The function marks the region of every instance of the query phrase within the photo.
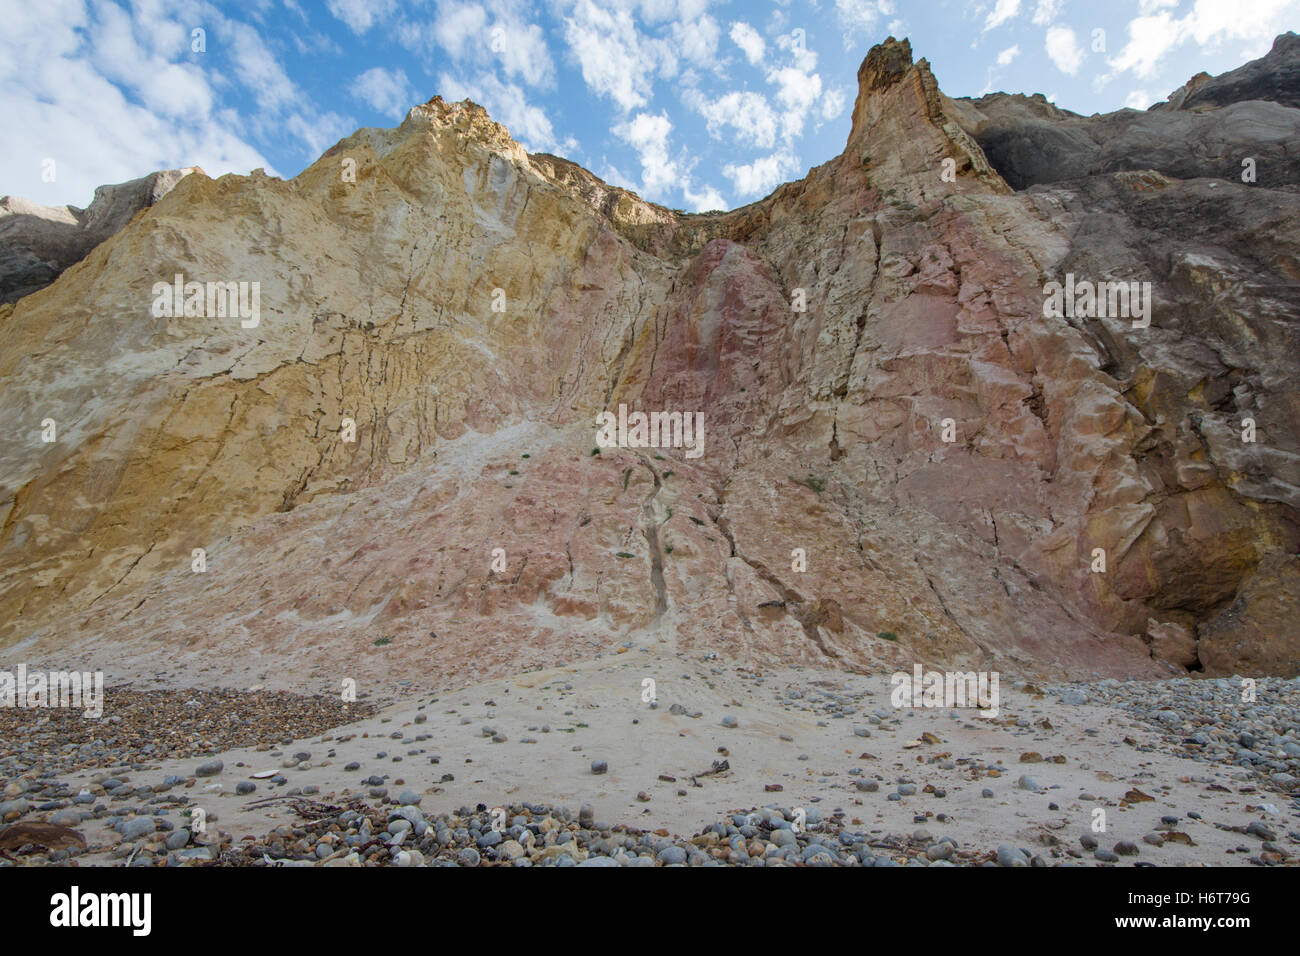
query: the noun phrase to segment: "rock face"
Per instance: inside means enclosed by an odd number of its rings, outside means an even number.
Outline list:
[[[1217,108],[1248,101],[1267,101],[1294,108],[1300,108],[1300,35],[1289,32],[1277,37],[1269,54],[1240,68],[1213,78],[1204,73],[1199,74],[1172,95],[1166,103],[1155,105],[1152,109],[1196,110]]]
[[[1290,33],[1278,37],[1269,55],[1214,79],[1203,73],[1147,112],[1126,110],[1086,118],[1057,108],[1041,96],[997,94],[953,103],[955,117],[976,140],[1007,183],[1017,189],[1123,171],[1155,170],[1173,178],[1217,177],[1242,182],[1244,160],[1253,160],[1254,184],[1273,187],[1300,184],[1300,165],[1294,161],[1300,137],[1300,36]]]
[[[0,197],[0,304],[13,302],[50,284],[66,268],[82,259],[95,247],[122,229],[140,210],[150,207],[170,191],[183,176],[196,171],[197,166],[183,169],[162,171],[124,183],[99,187],[90,206],[83,210],[72,206],[46,207],[13,196]]]
[[[441,685],[574,659],[621,643],[667,641],[751,661],[811,661],[857,670],[920,661],[1044,674],[1160,675],[1175,669],[1295,674],[1300,654],[1296,601],[1300,448],[1296,362],[1300,313],[1300,196],[1293,187],[1129,169],[1089,169],[1032,185],[980,145],[996,102],[948,100],[908,44],[889,40],[866,57],[845,152],[759,202],[725,214],[679,215],[607,185],[564,159],[529,155],[476,105],[431,99],[394,130],[360,129],[293,180],[193,174],[47,288],[0,310],[0,424],[16,439],[0,447],[0,644],[29,656],[73,650],[89,664],[167,660],[213,677],[252,671],[269,685],[404,677]],[[597,414],[620,407],[704,414],[703,454],[684,448],[597,448]],[[1045,315],[1045,285],[1070,273],[1082,280],[1151,282],[1151,320]],[[194,297],[190,314],[158,314],[154,284],[259,282],[261,315],[253,326]],[[1046,127],[1075,123],[1026,100]],[[1194,153],[1182,126],[1160,144]],[[1174,110],[1171,123],[1195,124],[1203,114]]]

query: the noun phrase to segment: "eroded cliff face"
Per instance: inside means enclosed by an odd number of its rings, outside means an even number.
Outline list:
[[[159,171],[125,183],[98,187],[91,204],[85,210],[70,206],[46,207],[14,196],[0,197],[0,304],[13,302],[50,284],[66,268],[85,257],[93,248],[125,227],[136,213],[156,203],[184,176],[196,171],[197,166],[183,169]]]
[[[1294,189],[1121,169],[1013,191],[980,147],[970,105],[946,99],[906,43],[889,40],[866,58],[845,153],[760,202],[729,213],[684,216],[643,201],[554,156],[530,156],[477,106],[430,100],[394,130],[358,130],[293,181],[194,174],[46,289],[0,309],[0,417],[13,440],[0,449],[0,642],[27,655],[62,648],[105,662],[168,657],[217,679],[238,661],[257,661],[269,679],[403,676],[436,686],[575,658],[624,642],[668,641],[760,663],[780,658],[864,669],[914,660],[1046,674],[1296,673],[1300,654],[1296,352],[1300,202]],[[1082,279],[1150,281],[1154,293],[1149,328],[1122,318],[1044,317],[1044,284],[1069,272]],[[597,413],[618,408],[704,412],[706,450],[595,448]],[[154,316],[152,287],[179,274],[187,281],[259,281],[262,313],[255,328],[229,316]],[[1257,442],[1241,441],[1243,416],[1255,420]],[[57,423],[56,441],[42,442],[43,420]]]

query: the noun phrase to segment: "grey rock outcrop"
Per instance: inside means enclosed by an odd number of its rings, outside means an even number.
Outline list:
[[[106,239],[120,231],[140,210],[151,206],[169,192],[183,177],[198,167],[158,171],[124,183],[98,187],[90,205],[83,210],[73,206],[47,207],[13,195],[0,197],[0,304],[13,302],[50,284],[67,268],[82,259]]]
[[[1279,35],[1270,54],[1214,79],[1200,73],[1167,100],[1144,112],[1128,109],[1085,117],[1054,106],[1043,97],[1001,93],[954,101],[959,123],[980,145],[991,164],[1014,189],[1126,171],[1154,170],[1178,179],[1209,177],[1241,181],[1244,160],[1253,159],[1257,185],[1273,187],[1300,184],[1300,107],[1300,35]]]

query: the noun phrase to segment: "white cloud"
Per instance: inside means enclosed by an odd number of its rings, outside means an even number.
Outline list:
[[[352,32],[358,35],[364,34],[375,24],[387,18],[395,9],[395,0],[328,0],[327,6],[331,14],[346,24]]]
[[[399,44],[422,57],[437,58],[443,53],[457,64],[474,72],[482,71],[485,60],[496,58],[506,79],[519,78],[532,87],[551,88],[555,77],[555,64],[542,27],[525,19],[530,8],[525,4],[514,4],[509,0],[488,0],[487,5],[463,0],[438,0],[434,19],[400,19],[393,30]]]
[[[676,59],[669,47],[662,41],[645,36],[637,28],[629,11],[603,9],[590,0],[578,0],[571,16],[564,18],[564,34],[571,53],[578,63],[587,86],[599,95],[608,97],[625,112],[647,104],[652,96],[653,82],[657,71],[667,76],[676,73]]]
[[[1165,12],[1153,16],[1136,18],[1128,24],[1129,40],[1118,56],[1109,61],[1111,67],[1120,71],[1133,71],[1138,77],[1150,77],[1155,73],[1157,62],[1180,42],[1180,36],[1183,32],[1183,24]]]
[[[467,45],[474,52],[483,41],[487,24],[487,13],[480,5],[472,3],[446,3],[440,5],[437,18],[433,23],[432,34],[437,43],[454,58],[465,56]]]
[[[1062,26],[1052,26],[1046,33],[1046,50],[1050,59],[1063,73],[1076,75],[1085,57],[1083,50],[1079,46],[1075,33],[1071,28]]]
[[[1118,71],[1130,71],[1142,78],[1154,76],[1161,60],[1180,45],[1192,40],[1203,49],[1213,49],[1228,41],[1248,41],[1256,45],[1252,51],[1257,55],[1265,51],[1272,37],[1294,25],[1287,22],[1295,13],[1295,0],[1197,0],[1185,17],[1176,18],[1171,11],[1175,5],[1167,0],[1143,0],[1139,16],[1128,23],[1128,43],[1109,64]]]
[[[719,98],[709,97],[696,90],[689,90],[683,97],[686,104],[704,117],[709,134],[715,138],[720,138],[727,127],[731,128],[735,141],[760,149],[771,149],[775,143],[779,122],[778,116],[761,94],[749,91],[732,91]]]
[[[825,92],[822,98],[821,119],[826,120],[833,120],[842,112],[847,104],[847,94],[843,88],[834,88]]]
[[[683,188],[683,194],[692,212],[703,212],[717,210],[725,210],[727,206],[725,199],[719,191],[707,184],[703,185],[699,192],[695,192],[687,183]]]
[[[762,36],[751,26],[743,21],[732,23],[729,35],[732,41],[740,48],[751,65],[758,65],[763,59],[766,49],[766,44]]]
[[[715,20],[706,14],[694,20],[680,20],[672,24],[671,33],[675,44],[684,59],[698,66],[716,66],[718,44],[721,34],[720,28]]]
[[[1019,12],[1021,0],[996,0],[994,8],[988,15],[983,28],[983,32],[991,31],[1004,23],[1013,17]]]
[[[104,4],[96,8],[94,17],[80,0],[49,0],[40,4],[12,4],[5,9],[5,43],[0,52],[0,103],[4,103],[5,135],[0,138],[0,179],[6,191],[48,205],[89,205],[95,186],[141,177],[154,170],[199,164],[210,176],[272,167],[258,149],[239,136],[244,123],[231,111],[217,108],[218,96],[200,71],[169,58],[188,54],[188,30],[180,32],[157,21],[157,10],[142,5],[128,29],[120,8]],[[98,41],[111,35],[113,48],[138,75],[158,71],[158,76],[136,75],[132,84],[118,81],[123,65],[107,74]],[[44,160],[55,160],[55,182],[42,181]],[[124,88],[138,97],[139,103],[127,99]]]
[[[230,43],[229,53],[235,64],[234,76],[252,93],[263,108],[276,111],[295,104],[299,98],[295,86],[278,60],[266,45],[257,30],[248,24],[232,22],[224,32],[229,33]]]
[[[733,183],[736,192],[743,197],[766,195],[783,182],[789,174],[798,170],[798,164],[793,155],[787,152],[777,152],[748,164],[727,164],[722,171]]]
[[[490,49],[495,53],[501,62],[507,78],[518,76],[531,86],[545,87],[551,85],[554,75],[554,66],[551,54],[541,27],[535,24],[527,24],[509,17],[496,20],[488,31]]]
[[[1032,19],[1033,24],[1039,26],[1046,26],[1051,24],[1059,14],[1064,0],[1038,0]]]
[[[1152,104],[1156,100],[1146,90],[1136,89],[1130,92],[1125,101],[1125,107],[1137,110],[1144,110]]]
[[[669,188],[677,185],[681,177],[681,171],[677,162],[670,158],[668,140],[672,125],[665,112],[655,115],[641,112],[628,121],[614,127],[613,132],[638,152],[642,168],[641,193],[644,197],[658,200],[668,192]]]
[[[893,0],[835,0],[835,11],[842,30],[842,38],[845,50],[849,49],[860,36],[869,37],[880,19],[885,16],[891,16],[894,12]]]
[[[775,97],[778,103],[786,109],[782,114],[782,133],[788,137],[798,136],[802,133],[806,116],[821,95],[822,83],[819,74],[809,74],[792,66],[768,72],[768,81],[778,87]]]
[[[816,53],[807,46],[806,36],[800,35],[797,39],[795,30],[788,33],[777,36],[774,41],[777,48],[790,54],[794,66],[803,72],[810,73],[816,69],[818,58]]]
[[[379,112],[400,118],[407,112],[415,96],[403,70],[386,70],[381,67],[374,67],[358,76],[353,85],[353,94]]]
[[[999,66],[1008,66],[1020,53],[1020,49],[1018,45],[1014,45],[1001,51],[997,57],[997,62]]]

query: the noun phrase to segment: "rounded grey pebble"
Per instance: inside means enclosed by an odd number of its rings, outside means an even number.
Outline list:
[[[1010,867],[1028,866],[1030,861],[1020,849],[1003,843],[997,849],[997,861],[999,866]]]
[[[679,864],[684,864],[687,859],[686,851],[680,847],[670,845],[660,850],[657,855],[657,859],[662,863],[666,865]]]

